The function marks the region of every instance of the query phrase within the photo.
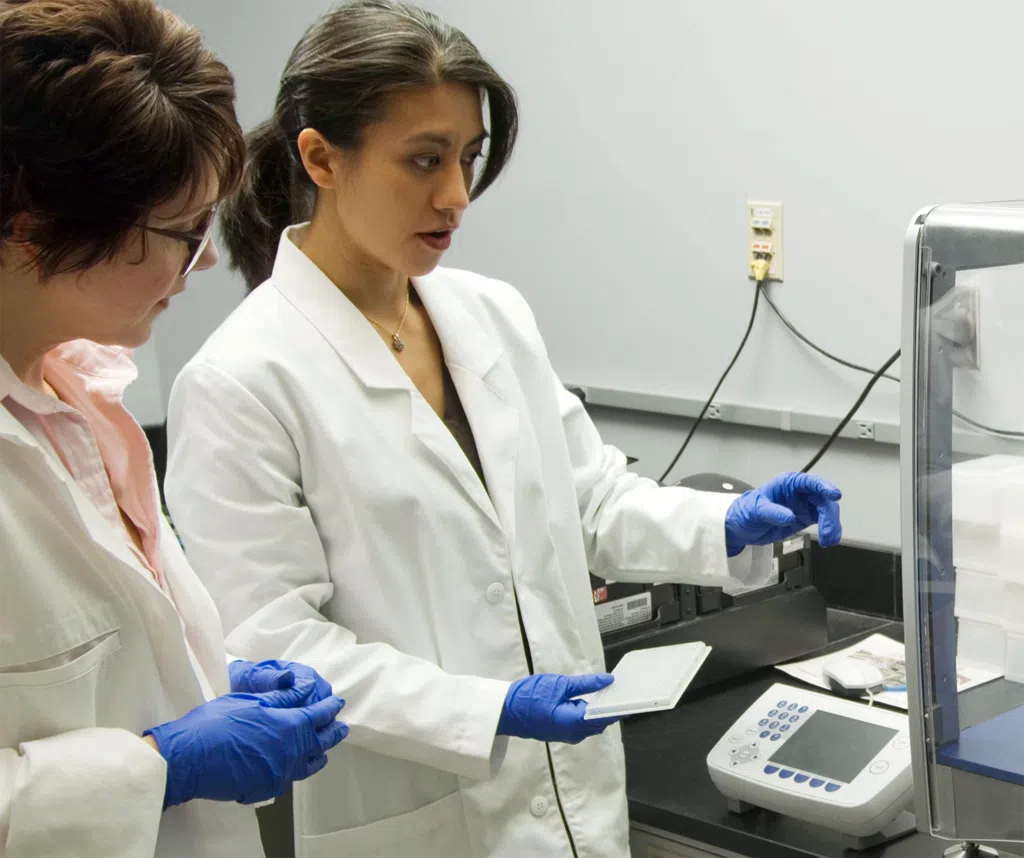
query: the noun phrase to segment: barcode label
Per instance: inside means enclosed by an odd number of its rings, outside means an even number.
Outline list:
[[[650,621],[653,615],[652,606],[652,600],[650,592],[646,592],[638,596],[631,596],[615,600],[596,606],[596,612],[600,633],[605,634]]]

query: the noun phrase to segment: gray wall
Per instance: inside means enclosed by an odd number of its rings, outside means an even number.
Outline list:
[[[869,0],[855,4],[805,0],[672,0],[427,0],[423,3],[465,30],[519,91],[522,113],[521,143],[508,173],[471,211],[446,262],[507,279],[523,291],[535,309],[557,370],[567,382],[706,397],[743,331],[752,295],[744,268],[746,199],[781,199],[785,206],[786,282],[772,289],[777,302],[808,335],[848,359],[877,366],[899,346],[901,243],[910,216],[921,206],[942,201],[1024,197],[1024,113],[1013,90],[1024,79],[1023,4],[1013,0]],[[237,76],[241,122],[248,127],[268,116],[287,54],[307,24],[331,4],[317,0],[171,0],[164,4],[198,26]],[[744,355],[718,398],[723,402],[805,410],[839,417],[864,384],[863,376],[827,364],[800,346],[764,311]],[[841,441],[817,469],[844,487],[847,538],[861,544],[898,547],[898,455],[894,446]],[[823,440],[817,437],[712,424],[699,432],[676,473],[718,469],[753,483],[804,464]],[[239,279],[224,268],[198,275],[158,324],[155,342],[161,396],[165,396],[179,368],[244,293]],[[594,415],[607,440],[640,459],[637,471],[657,476],[671,458],[689,423],[676,418],[600,409]],[[884,382],[861,410],[866,420],[898,417],[897,386]]]

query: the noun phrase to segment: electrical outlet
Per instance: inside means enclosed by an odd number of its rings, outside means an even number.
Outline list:
[[[767,279],[778,281],[783,280],[783,208],[781,202],[769,202],[747,201],[747,212],[748,237],[747,244],[747,270],[750,271],[750,264],[756,259],[770,256],[771,262]]]
[[[720,405],[713,403],[707,408],[706,419],[715,420],[722,420]]]
[[[874,424],[870,422],[857,422],[857,436],[859,439],[870,440],[874,440]]]

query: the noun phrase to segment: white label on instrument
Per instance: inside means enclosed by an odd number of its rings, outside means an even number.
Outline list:
[[[603,634],[616,631],[652,620],[652,600],[650,591],[596,605],[596,613],[600,632]]]
[[[792,538],[783,542],[782,551],[783,554],[788,554],[797,551],[802,550],[803,546],[803,537],[795,537],[797,538]]]

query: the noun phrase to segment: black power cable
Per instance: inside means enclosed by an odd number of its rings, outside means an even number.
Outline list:
[[[796,327],[773,301],[762,283],[760,287],[764,293],[764,297],[773,311],[794,336],[815,351],[838,364],[869,375],[875,375],[875,370],[843,359],[829,352],[812,341],[800,331]],[[965,423],[985,433],[1011,439],[1024,439],[1024,432],[1019,432],[991,427],[977,421],[954,409],[953,415]],[[900,384],[900,379],[894,375],[883,374],[883,378]]]
[[[680,448],[665,471],[658,480],[659,484],[663,484],[665,480],[673,469],[688,446],[695,432],[705,417],[720,388],[736,363],[746,344],[751,333],[758,309],[761,290],[755,289],[754,300],[752,306],[750,318],[742,339],[734,355],[712,391],[688,433]]]
[[[886,372],[900,357],[901,351],[897,350],[883,366],[876,371],[836,356],[809,339],[789,320],[768,294],[763,281],[757,283],[750,319],[742,339],[730,362],[716,384],[672,461],[658,480],[662,485],[687,448],[698,427],[704,419],[720,388],[735,365],[749,338],[755,320],[760,298],[762,294],[773,311],[794,336],[810,348],[837,364],[873,376],[852,407],[842,419],[824,444],[803,469],[806,474],[824,456],[851,420],[879,380],[883,378],[898,383],[901,379]],[[990,427],[954,410],[954,417],[986,433],[1012,439],[1024,439],[1024,433]]]
[[[815,351],[836,363],[851,369],[873,376],[877,370],[848,361],[833,354],[813,342],[800,331],[796,327],[780,309],[771,298],[763,284],[761,286],[764,297],[773,311],[794,336]],[[886,374],[881,377],[899,384],[900,379],[892,375]]]
[[[896,361],[900,356],[899,348],[882,367],[874,373],[872,378],[866,386],[852,407],[842,419],[819,451],[801,471],[807,473],[823,457],[846,426],[854,416],[877,382],[883,377],[885,373]]]

